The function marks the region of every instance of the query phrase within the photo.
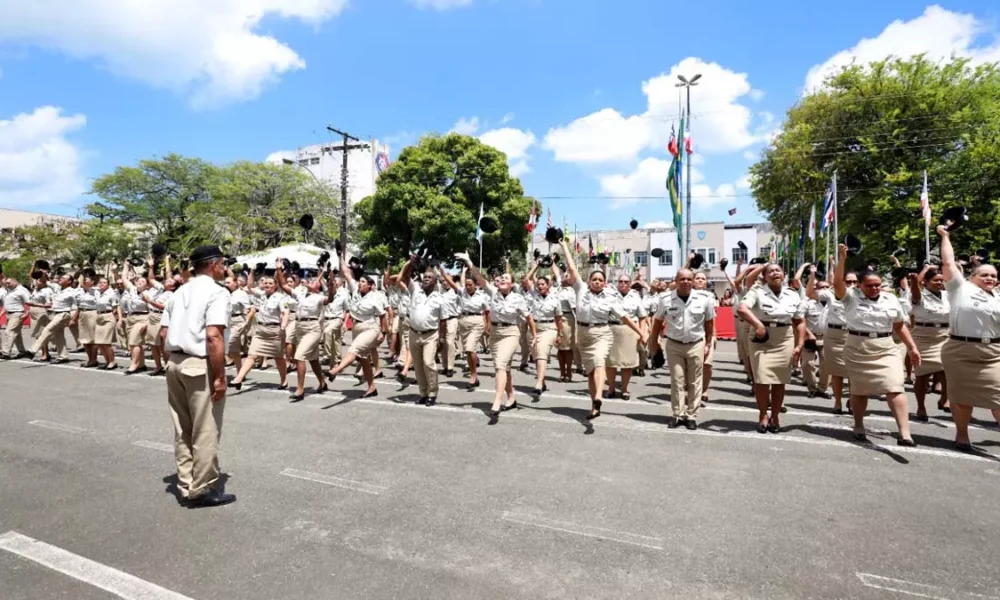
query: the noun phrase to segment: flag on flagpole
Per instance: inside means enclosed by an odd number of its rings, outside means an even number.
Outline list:
[[[825,195],[824,205],[821,226],[821,232],[826,230],[834,221],[834,206],[833,202],[834,196],[833,180],[831,183]]]
[[[680,159],[675,156],[669,168],[666,184],[668,191],[672,214],[674,227],[676,231],[678,240],[678,248],[683,248],[682,239],[683,209],[679,192],[680,188]]]
[[[526,229],[530,234],[534,231],[537,221],[537,206],[533,200],[532,205],[526,225]]]
[[[769,261],[773,263],[777,261],[777,250],[778,240],[772,235],[770,240],[770,244]]]
[[[588,234],[588,255],[592,257],[595,254],[594,249],[592,234]]]
[[[925,169],[924,174],[923,185],[920,198],[922,214],[926,225],[930,226],[932,218],[932,214],[929,200],[929,196],[927,182],[927,174]]]
[[[812,204],[809,225],[808,236],[811,241],[815,241],[816,233],[816,206],[814,202]]]
[[[676,158],[679,154],[677,140],[675,133],[675,129],[672,123],[671,130],[671,134],[669,139],[667,148],[669,153]]]
[[[478,221],[477,222],[477,230],[476,237],[477,241],[481,243],[483,239],[483,232],[481,228],[481,222],[484,216],[484,206],[482,202],[481,204]]]
[[[800,234],[798,242],[798,249],[805,249],[806,227],[806,223],[804,217],[801,220],[801,225]]]
[[[693,152],[690,132],[689,130],[684,133],[683,137],[684,141],[684,147],[687,154],[689,155]],[[690,125],[690,123],[687,124]]]

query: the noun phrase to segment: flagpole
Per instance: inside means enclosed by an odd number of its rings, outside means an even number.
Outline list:
[[[833,202],[834,224],[834,238],[839,245],[839,215],[837,193],[837,172],[835,171],[833,175]],[[836,255],[838,257],[837,262],[839,262],[839,249]]]
[[[830,253],[830,229],[826,228],[826,261],[825,266],[829,269]],[[830,275],[828,273],[828,278]]]
[[[929,224],[929,220],[928,215],[922,213],[925,226],[925,259],[927,263],[930,263],[930,247]],[[924,169],[923,176],[923,189],[922,196],[927,195],[928,194],[927,185],[927,173]],[[927,210],[929,213],[929,198],[926,200],[927,204]]]
[[[812,264],[815,265],[816,263],[816,212],[815,201],[812,205],[812,210],[810,222],[810,239],[812,247]]]

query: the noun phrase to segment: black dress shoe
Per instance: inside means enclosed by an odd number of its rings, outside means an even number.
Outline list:
[[[278,386],[278,390],[284,391],[288,389],[288,384],[286,383]]]
[[[668,426],[669,429],[675,429],[679,427],[682,423],[681,419],[676,417],[674,417],[669,421]]]
[[[303,394],[294,394],[290,396],[290,400],[292,403],[297,402],[304,400],[305,396],[304,392]]]
[[[199,508],[214,507],[221,506],[232,503],[236,501],[236,496],[232,494],[222,493],[214,489],[205,494],[193,499],[187,500],[187,507],[192,509]]]
[[[470,391],[480,387],[480,382],[478,379],[474,382],[470,383],[467,385],[467,389],[470,390]]]
[[[918,414],[916,415],[915,415],[914,419],[921,422],[929,422],[929,417],[926,413],[922,415]]]
[[[773,424],[768,424],[766,428],[768,432],[775,434],[779,433],[780,431],[780,426]]]
[[[974,449],[971,443],[963,443],[955,442],[955,449],[961,452],[966,453],[970,453],[974,451]]]
[[[377,389],[370,392],[366,392],[365,394],[360,397],[363,399],[370,398],[379,396],[378,395],[378,391]]]
[[[504,412],[518,408],[518,404],[516,400],[511,404],[509,405],[502,405],[500,411]]]
[[[758,424],[757,428],[757,432],[761,434],[766,434],[768,430],[768,426],[764,424]]]
[[[852,434],[855,441],[862,442],[866,442],[868,441],[867,437],[865,433],[858,433],[856,432]]]
[[[903,447],[916,447],[917,445],[912,438],[906,439],[908,438],[901,438],[897,440],[897,445]]]
[[[435,406],[437,402],[437,398],[432,396],[433,397],[429,397],[425,403],[425,405],[429,407],[434,406]]]
[[[693,419],[688,419],[684,421],[684,426],[689,430],[696,430],[697,428],[697,422]]]
[[[427,401],[428,401],[428,397],[420,397],[416,402],[416,404],[421,405],[426,405]]]
[[[602,400],[592,400],[593,409],[592,407],[592,413],[588,414],[586,418],[588,420],[592,420],[598,418],[601,414]]]
[[[50,364],[57,365],[66,364],[70,362],[68,358],[60,358],[55,360]]]
[[[454,376],[455,375],[455,371],[451,369],[443,371],[443,375],[450,378]]]
[[[807,398],[815,398],[817,394],[814,391],[810,390],[807,393]]]
[[[489,424],[494,425],[498,423],[500,412],[491,410],[489,413],[489,419],[490,417]]]

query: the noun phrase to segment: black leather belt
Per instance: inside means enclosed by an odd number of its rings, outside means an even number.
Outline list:
[[[609,320],[608,325],[614,326],[618,326],[622,325],[622,322],[620,321],[610,321]]]
[[[849,334],[856,336],[876,339],[879,338],[883,338],[891,336],[892,332],[881,333],[873,332],[864,332],[849,330]]]
[[[442,321],[446,321],[453,320],[458,318],[457,314],[456,316],[451,316],[440,320]]]
[[[685,345],[692,345],[703,341],[703,339],[697,340],[690,342],[684,342],[671,338],[667,335],[666,339],[671,342],[678,344]]]
[[[761,324],[767,328],[776,328],[787,327],[791,325],[790,323],[785,323],[769,321],[765,321]]]
[[[163,311],[157,310],[150,310],[149,313],[152,314],[162,314]]]
[[[486,313],[478,312],[463,312],[463,316],[482,316]]]
[[[949,337],[954,340],[958,341],[978,343],[985,344],[995,344],[1000,343],[1000,338],[979,338],[963,336],[951,335]]]
[[[97,310],[96,308],[80,308],[79,311],[82,312],[93,312]]]
[[[940,329],[945,329],[949,328],[949,323],[937,323],[919,322],[915,322],[915,326]]]
[[[828,329],[839,330],[846,330],[846,327],[842,325],[831,324],[827,324]]]
[[[52,315],[53,314],[68,314],[72,311],[50,311]]]
[[[556,321],[552,320],[536,320],[535,323],[538,324],[542,324],[553,323]]]
[[[423,334],[431,333],[433,332],[437,332],[438,330],[437,329],[425,330],[418,330],[410,326],[410,330],[416,333]]]
[[[513,327],[518,326],[514,323],[494,322],[491,321],[491,325],[498,327]]]
[[[150,313],[148,312],[131,312],[127,315],[130,316],[140,316],[147,315]]]
[[[317,321],[319,320],[318,316],[317,318],[297,318],[298,323],[299,322],[306,322]]]
[[[234,317],[241,317],[245,316],[245,313],[231,313],[231,316]]]
[[[593,323],[595,324],[579,322],[576,325],[587,328],[604,327],[609,325],[606,323]]]
[[[111,310],[97,310],[97,314],[109,314],[115,311]]]

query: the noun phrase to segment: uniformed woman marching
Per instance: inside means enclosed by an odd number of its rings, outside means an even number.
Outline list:
[[[949,338],[942,348],[942,363],[948,379],[952,415],[956,426],[956,448],[965,452],[972,451],[972,446],[968,436],[968,427],[974,408],[988,408],[1000,424],[1000,297],[996,296],[997,282],[997,268],[988,264],[976,265],[969,279],[965,280],[961,269],[956,263],[948,230],[942,225],[937,230],[941,240],[941,257],[946,289],[951,310]]]
[[[99,293],[95,286],[96,275],[91,273],[83,276],[82,284],[77,296],[77,304],[79,312],[78,340],[84,348],[88,361],[82,365],[85,369],[99,366],[97,359],[97,349],[95,345],[95,340],[97,321],[97,297]]]
[[[588,389],[592,403],[592,409],[587,418],[591,420],[600,416],[602,403],[601,396],[611,355],[614,337],[608,324],[610,320],[619,320],[627,327],[637,334],[641,343],[646,343],[648,337],[640,329],[638,324],[625,314],[620,302],[616,302],[611,296],[605,293],[605,276],[603,271],[595,270],[590,273],[587,282],[582,281],[565,239],[560,241],[569,271],[567,281],[575,289],[577,296],[577,311],[578,341],[585,372],[588,377]]]
[[[238,373],[242,368],[242,351],[248,342],[249,334],[255,311],[254,305],[242,282],[243,272],[238,279],[231,270],[227,270],[227,275],[224,285],[230,292],[230,302],[231,320],[227,353],[229,360]],[[250,278],[253,274],[248,274]]]
[[[256,312],[256,328],[248,352],[247,360],[243,361],[240,370],[231,383],[235,389],[240,390],[245,379],[258,358],[264,359],[273,358],[276,364],[280,381],[279,389],[287,389],[287,373],[284,343],[289,318],[288,297],[278,289],[275,279],[269,275],[259,279],[259,287],[252,290],[260,305]]]
[[[375,279],[361,273],[357,279],[342,254],[340,260],[340,271],[346,279],[350,296],[349,311],[353,322],[352,329],[352,343],[342,361],[327,372],[327,377],[331,382],[345,369],[356,360],[360,360],[363,376],[368,388],[362,398],[373,397],[379,395],[375,386],[372,362],[372,351],[377,349],[384,339],[388,331],[387,314],[387,297],[376,290]]]
[[[540,264],[541,260],[537,260],[525,278],[527,289],[532,292],[530,296],[531,310],[537,332],[532,352],[536,362],[537,379],[533,394],[537,400],[547,389],[545,382],[545,377],[551,351],[553,347],[558,348],[563,317],[562,308],[562,303],[557,294],[553,292],[549,278],[545,276],[541,276],[536,279],[535,274]]]
[[[779,264],[767,264],[763,271],[764,284],[749,290],[740,302],[738,313],[751,328],[749,351],[754,380],[754,393],[759,410],[758,433],[778,433],[780,429],[779,417],[785,396],[785,386],[789,383],[793,363],[799,358],[806,336],[804,322],[797,313],[800,302],[800,295],[785,285],[785,273]],[[770,402],[771,418],[767,418],[767,410]]]
[[[848,336],[843,303],[836,298],[832,289],[817,290],[814,277],[806,289],[807,298],[818,301],[825,307],[826,329],[820,368],[830,379],[835,404],[834,412],[840,415],[843,411],[844,382],[848,378],[844,354],[844,350]],[[854,289],[858,284],[858,273],[849,270],[844,277],[845,288]],[[833,273],[832,265],[827,272]]]
[[[319,361],[323,335],[322,321],[325,305],[333,300],[335,288],[331,279],[326,293],[321,292],[322,280],[318,277],[301,280],[302,285],[294,289],[290,282],[285,279],[283,266],[279,261],[276,272],[276,281],[279,288],[287,294],[295,296],[297,303],[295,326],[297,330],[297,341],[293,355],[297,376],[297,387],[291,398],[294,402],[304,400],[305,387],[306,363],[310,365],[319,383],[316,393],[323,393],[328,389],[323,376],[323,371]]]
[[[902,307],[895,296],[882,290],[882,279],[876,272],[868,271],[861,275],[858,289],[849,289],[845,282],[845,265],[848,247],[842,243],[839,247],[839,258],[833,283],[836,297],[843,302],[848,333],[844,356],[847,372],[851,382],[850,403],[855,420],[854,437],[857,441],[866,441],[864,418],[869,396],[885,395],[899,430],[898,446],[915,446],[909,431],[908,404],[904,391],[904,363],[891,334],[896,333],[906,347],[912,363],[918,367],[920,363],[920,356],[905,324]]]
[[[499,417],[500,412],[516,408],[518,403],[514,400],[512,377],[510,371],[514,353],[518,350],[520,343],[519,321],[524,320],[531,335],[531,341],[533,345],[537,332],[527,299],[524,295],[513,291],[513,283],[510,274],[500,274],[491,285],[475,267],[466,253],[459,253],[454,256],[464,261],[468,271],[480,286],[485,289],[490,301],[491,334],[490,338],[491,354],[494,360],[496,385],[494,398],[490,413],[490,423],[495,424]],[[505,392],[509,402],[501,403]]]
[[[475,280],[467,275],[467,269],[464,265],[461,274],[459,299],[461,314],[458,325],[458,330],[461,344],[467,360],[469,380],[468,386],[470,390],[480,386],[478,374],[479,360],[478,351],[487,323],[490,299],[484,291],[479,288]]]
[[[97,283],[97,294],[95,298],[96,320],[94,338],[94,344],[105,360],[105,370],[114,370],[118,368],[114,354],[113,346],[115,334],[116,318],[116,311],[119,301],[118,293],[110,287],[107,277],[100,277]]]
[[[621,371],[621,399],[630,400],[630,394],[628,389],[633,369],[639,367],[639,356],[638,347],[640,337],[647,332],[647,313],[641,294],[632,288],[632,281],[626,273],[618,276],[616,290],[606,292],[620,305],[623,314],[639,326],[639,332],[634,331],[617,318],[613,318],[609,322],[613,340],[607,367],[607,398],[615,398],[616,372]]]
[[[553,286],[558,282],[557,294],[560,300],[563,319],[560,331],[558,350],[558,354],[560,370],[560,382],[572,382],[573,367],[579,352],[577,344],[577,330],[575,314],[576,306],[576,293],[569,281],[568,275],[562,275],[557,265],[553,262]]]
[[[921,362],[915,370],[916,379],[914,389],[918,407],[917,412],[917,420],[928,421],[925,400],[930,389],[931,377],[935,376],[941,384],[941,397],[938,402],[938,410],[943,410],[947,403],[948,394],[947,381],[942,362],[942,350],[949,337],[950,305],[947,297],[944,293],[945,285],[944,274],[938,269],[927,265],[920,274],[909,274],[910,292],[914,322],[912,337],[920,354]]]

